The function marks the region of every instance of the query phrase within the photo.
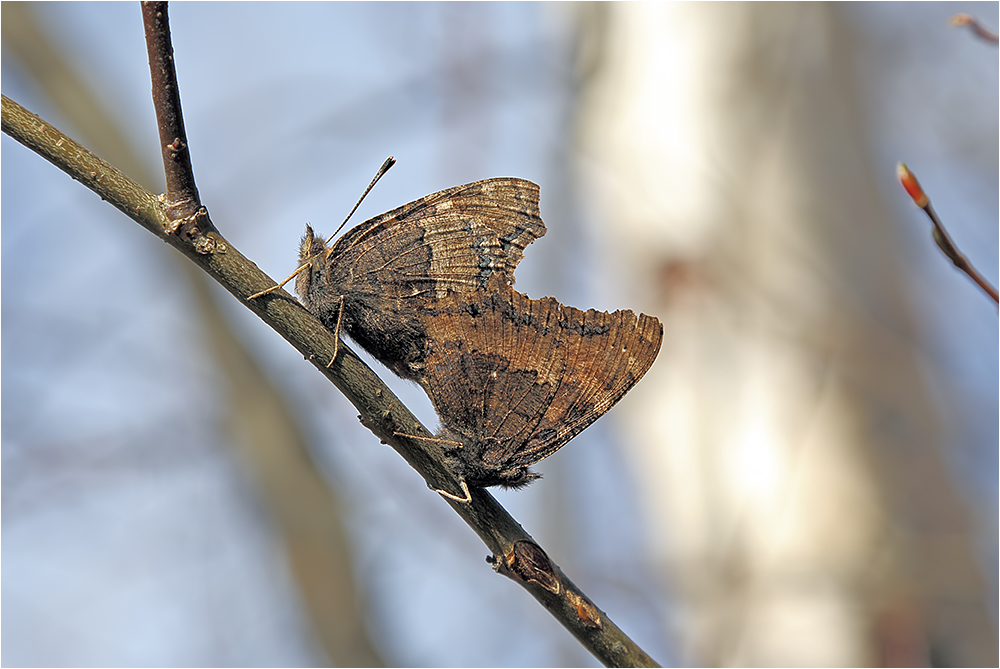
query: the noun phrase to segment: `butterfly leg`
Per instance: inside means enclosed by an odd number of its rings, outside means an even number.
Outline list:
[[[335,336],[335,348],[333,356],[330,361],[325,367],[329,368],[332,366],[337,357],[339,350],[340,335],[339,335],[343,311],[344,305],[344,296],[341,294],[338,315],[338,319],[334,334]]]
[[[433,491],[438,493],[447,498],[463,504],[471,503],[472,499],[467,483],[462,479],[460,486],[464,493],[464,497],[457,496],[444,490],[429,487]],[[455,441],[407,434],[398,432],[394,432],[394,436],[400,436],[412,439],[452,445],[457,448],[462,448],[464,444]]]
[[[431,488],[429,484],[428,486],[431,490],[447,498],[462,504],[468,504],[472,502],[471,494],[468,485],[463,479],[460,484],[465,496],[463,497],[458,496],[441,489]]]
[[[296,269],[295,272],[278,284],[269,288],[254,294],[248,297],[246,301],[249,301],[270,293],[277,291],[289,282],[310,265],[311,263],[307,262]]]

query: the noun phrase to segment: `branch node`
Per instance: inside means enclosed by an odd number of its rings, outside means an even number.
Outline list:
[[[495,571],[510,578],[528,583],[536,583],[541,587],[554,594],[558,595],[562,589],[559,577],[551,561],[542,548],[532,541],[522,539],[513,542],[509,551],[499,558],[495,557],[491,560]]]

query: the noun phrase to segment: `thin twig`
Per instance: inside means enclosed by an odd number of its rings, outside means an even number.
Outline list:
[[[461,488],[448,469],[439,446],[426,440],[398,437],[394,434],[431,435],[350,348],[341,343],[333,366],[325,367],[337,346],[332,334],[284,290],[249,302],[247,297],[274,283],[215,230],[195,235],[177,235],[176,221],[168,219],[161,200],[37,116],[2,95],[2,131],[59,167],[155,235],[168,242],[199,266],[289,342],[342,391],[360,412],[362,423],[407,460],[432,487],[457,491]],[[492,551],[494,568],[519,583],[541,602],[591,653],[607,666],[657,666],[655,662],[618,628],[548,558],[545,553],[488,492],[474,488],[470,504],[449,503]]]
[[[997,303],[1000,303],[997,290],[978,272],[965,255],[960,252],[951,239],[929,201],[923,209],[934,225],[933,236],[936,243],[941,250],[953,263],[958,269],[964,272],[985,292]]]
[[[996,45],[1000,39],[996,33],[989,30],[982,25],[981,22],[971,15],[964,13],[960,13],[953,16],[950,20],[951,25],[956,27],[967,26],[978,36],[983,39]]]
[[[925,193],[914,175],[902,162],[897,165],[897,175],[901,183],[916,204],[927,214],[933,225],[932,235],[938,247],[953,263],[957,268],[965,273],[996,303],[1000,304],[997,291],[975,268],[967,258],[957,248],[931,205],[929,198]]]

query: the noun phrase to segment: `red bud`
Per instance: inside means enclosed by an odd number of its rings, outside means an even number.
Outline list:
[[[925,208],[929,203],[929,199],[923,191],[916,178],[902,162],[897,165],[897,176],[904,188],[918,207]]]

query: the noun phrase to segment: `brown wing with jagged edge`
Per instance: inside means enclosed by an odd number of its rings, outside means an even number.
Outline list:
[[[329,254],[332,281],[349,284],[351,289],[370,292],[388,297],[408,298],[416,295],[442,297],[449,291],[467,292],[484,287],[490,275],[501,274],[509,285],[514,283],[514,271],[529,243],[546,233],[539,215],[539,187],[532,182],[515,178],[494,178],[455,187],[432,194],[369,220],[350,230],[334,244]]]
[[[553,401],[565,370],[565,358],[554,351],[557,341],[549,334],[557,328],[557,312],[546,309],[542,302],[512,303],[509,293],[514,291],[497,280],[491,280],[486,290],[467,295],[452,294],[427,306],[424,310],[430,349],[421,383],[427,392],[445,427],[473,442],[472,450],[482,454],[488,467],[501,467],[506,457],[498,448],[515,449],[530,438]]]
[[[493,480],[476,468],[494,472],[511,472],[535,463],[551,454],[609,410],[648,370],[661,347],[662,327],[656,318],[627,311],[608,313],[562,306],[553,297],[534,301],[492,278],[483,292],[466,295],[452,295],[436,304],[426,320],[432,348],[421,380],[446,428],[475,443],[460,450],[459,460],[476,459],[468,468],[474,479]]]

